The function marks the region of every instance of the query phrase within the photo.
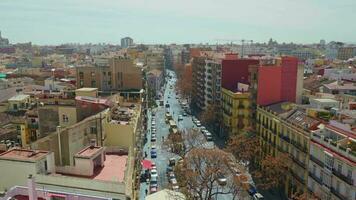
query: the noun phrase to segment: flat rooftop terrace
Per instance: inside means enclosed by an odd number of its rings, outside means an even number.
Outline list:
[[[92,179],[97,180],[107,181],[122,182],[124,181],[124,177],[126,168],[126,164],[129,156],[125,155],[107,154],[106,159],[104,163],[104,167],[96,170]]]
[[[60,173],[58,173],[66,176],[75,177],[79,177],[86,178],[94,180],[106,181],[119,182],[123,182],[124,180],[125,175],[126,165],[128,159],[128,155],[108,154],[106,154],[105,157],[104,166],[102,167],[97,167],[94,169],[94,173],[91,177],[78,175],[72,174]]]

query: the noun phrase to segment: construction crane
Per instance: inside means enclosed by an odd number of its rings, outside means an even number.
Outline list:
[[[253,40],[241,39],[215,39],[216,43],[217,41],[217,46],[219,42],[223,42],[230,43],[231,48],[232,47],[234,42],[241,42],[241,57],[245,56],[244,55],[244,48],[246,44],[250,44],[251,45],[253,44]]]

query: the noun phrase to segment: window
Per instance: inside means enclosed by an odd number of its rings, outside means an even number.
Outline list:
[[[81,87],[85,86],[84,85],[84,81],[82,80],[80,80],[79,85]]]
[[[338,180],[336,180],[336,188],[335,188],[338,193],[339,193],[340,187],[340,181]]]
[[[342,173],[342,163],[339,162],[338,165],[337,171],[340,173]]]
[[[91,76],[94,77],[95,76],[95,72],[91,72]]]
[[[104,70],[103,75],[104,76],[106,76],[106,72]]]
[[[312,173],[315,175],[316,173],[316,165],[313,165]]]
[[[69,121],[68,116],[64,114],[62,116],[62,121],[65,123]]]
[[[111,72],[108,72],[108,76],[111,76]]]
[[[92,134],[96,134],[97,132],[97,130],[95,126],[91,126],[93,127],[90,127],[90,133]]]
[[[347,176],[348,178],[352,178],[352,168],[350,166],[348,169]]]
[[[97,81],[93,80],[91,82],[91,87],[96,87],[96,82]]]
[[[82,79],[84,78],[84,73],[83,72],[79,72],[79,78]]]
[[[332,155],[326,152],[325,153],[325,163],[326,167],[330,170],[332,170],[334,162],[333,157]]]
[[[45,171],[49,170],[48,169],[47,159],[44,163]]]

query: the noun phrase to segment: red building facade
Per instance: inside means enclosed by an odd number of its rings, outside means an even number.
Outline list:
[[[262,66],[258,67],[258,75],[257,98],[257,104],[264,106],[269,105],[275,103],[286,101],[292,102],[296,102],[296,98],[298,73],[298,59],[295,57],[282,57],[281,64],[280,66],[275,65],[269,66]]]
[[[248,75],[249,77],[249,71],[248,69],[250,65],[257,65],[259,64],[259,60],[251,59],[223,59],[222,62],[222,74],[221,83],[222,87],[229,90],[234,91],[237,89],[237,83],[241,82],[239,83],[249,84]],[[232,57],[228,57],[226,58],[230,58]]]

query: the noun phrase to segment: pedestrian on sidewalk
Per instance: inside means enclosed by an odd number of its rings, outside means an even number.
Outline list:
[[[148,193],[147,187],[145,190],[146,197]]]

